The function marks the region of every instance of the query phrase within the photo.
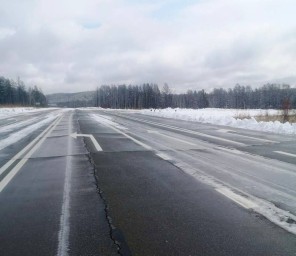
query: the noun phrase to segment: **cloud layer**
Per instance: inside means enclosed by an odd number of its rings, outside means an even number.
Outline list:
[[[28,84],[40,86],[45,93],[62,92],[74,92],[94,89],[98,85],[105,84],[138,83],[153,82],[161,85],[166,82],[178,92],[190,89],[207,89],[215,87],[232,87],[235,83],[258,85],[269,82],[289,83],[294,86],[296,82],[296,20],[294,16],[296,12],[295,0],[195,0],[180,1],[176,0],[147,1],[125,0],[86,0],[82,1],[58,0],[28,0],[24,1],[14,0],[0,0],[0,75],[12,78],[19,76]]]

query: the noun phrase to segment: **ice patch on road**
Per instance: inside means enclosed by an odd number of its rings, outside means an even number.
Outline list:
[[[264,121],[258,122],[255,120],[254,116],[262,115],[264,114],[263,110],[245,110],[219,109],[183,109],[175,108],[177,109],[168,108],[166,109],[146,109],[139,111],[141,114],[160,117],[169,118],[180,120],[190,121],[220,125],[246,129],[267,132],[282,134],[288,134],[292,135],[296,134],[296,124],[294,123],[292,124],[287,122],[285,123],[281,123],[278,121],[262,122]],[[268,115],[274,115],[278,114],[278,110],[268,110]],[[242,119],[236,119],[235,116],[245,116],[250,116],[250,118]]]

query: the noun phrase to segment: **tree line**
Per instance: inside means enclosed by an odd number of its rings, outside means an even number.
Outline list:
[[[97,88],[94,99],[95,106],[106,108],[123,109],[164,108],[170,107],[175,108],[225,108],[248,109],[256,109],[254,108],[266,109],[270,108],[277,109],[281,109],[286,104],[290,108],[296,108],[296,89],[286,84],[267,84],[261,87],[254,89],[250,86],[244,86],[237,84],[234,88],[226,89],[221,88],[215,89],[208,93],[203,90],[198,91],[188,90],[186,93],[180,94],[173,93],[166,83],[160,90],[157,84],[144,84],[142,85],[111,85],[113,86],[105,85]]]
[[[46,106],[47,102],[46,98],[41,89],[40,90],[37,86],[26,88],[26,87],[23,81],[21,81],[18,77],[17,81],[16,81],[2,77],[0,77],[0,105],[26,106]]]

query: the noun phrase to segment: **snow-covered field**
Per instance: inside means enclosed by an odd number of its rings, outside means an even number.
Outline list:
[[[24,107],[18,107],[14,108],[0,108],[0,119],[2,119],[15,116],[15,115],[24,114],[32,113],[36,112],[45,111],[49,109],[47,108],[42,108]]]
[[[228,126],[253,130],[276,133],[281,134],[296,134],[296,123],[282,123],[278,121],[260,122],[256,121],[255,116],[278,115],[281,113],[277,110],[264,110],[260,109],[250,110],[222,109],[181,109],[177,108],[177,109],[168,108],[166,109],[147,109],[139,111],[141,114],[181,120],[191,121],[205,123]]]

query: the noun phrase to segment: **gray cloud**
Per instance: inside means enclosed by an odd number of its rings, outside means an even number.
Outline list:
[[[94,0],[78,1],[62,0],[20,1],[14,0],[8,1],[0,0],[0,52],[2,60],[0,64],[1,75],[12,78],[19,76],[28,84],[41,86],[46,93],[91,90],[101,84],[139,83],[150,82],[162,84],[166,82],[178,92],[190,89],[209,89],[217,86],[230,87],[237,83],[250,84],[255,86],[268,82],[288,82],[293,85],[296,83],[295,75],[296,59],[296,22],[294,15],[296,8],[293,0],[264,0],[260,1],[250,0],[231,0],[187,1],[180,3],[180,1],[136,1]]]

